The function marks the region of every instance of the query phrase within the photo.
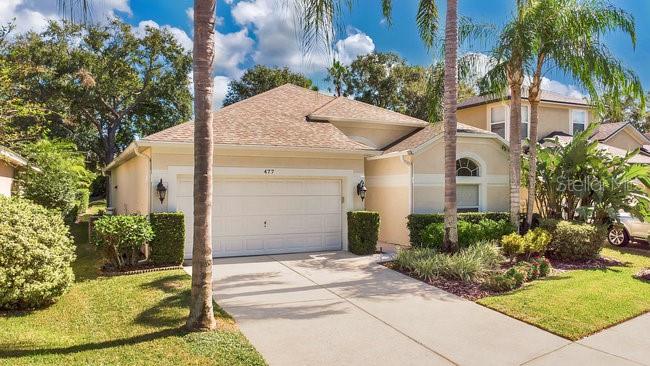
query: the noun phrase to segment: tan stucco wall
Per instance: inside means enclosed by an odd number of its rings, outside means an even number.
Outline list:
[[[509,164],[507,153],[497,139],[487,138],[457,137],[457,157],[467,157],[476,161],[480,166],[480,177],[464,181],[470,184],[481,184],[480,199],[483,211],[504,211],[508,209],[509,203],[508,185],[507,181]],[[434,143],[424,151],[414,156],[414,170],[413,211],[419,213],[442,212],[444,199],[444,146],[442,138]],[[457,184],[463,184],[462,177],[458,177]]]
[[[110,206],[114,208],[116,214],[127,214],[134,213],[145,214],[149,212],[149,195],[150,179],[149,162],[150,150],[148,149],[142,152],[142,156],[135,156],[111,171],[110,181],[111,183],[110,202]]]
[[[628,129],[631,126],[627,126],[627,127],[620,131],[616,134],[603,142],[604,144],[620,148],[626,150],[633,150],[637,148],[640,148],[644,145],[638,141],[632,134]]]
[[[15,172],[14,168],[12,166],[1,160],[0,161],[0,195],[11,196],[12,192],[13,180]]]
[[[235,149],[216,147],[214,157],[214,167],[227,167],[275,169],[324,169],[352,171],[356,179],[360,180],[364,174],[364,157],[360,155],[289,151],[262,151]],[[194,165],[192,146],[176,147],[152,147],[152,182],[158,182],[162,177],[164,185],[169,186],[169,179],[176,179],[168,174],[168,168],[173,167],[190,167]],[[155,197],[155,193],[152,189],[152,211],[167,211],[167,199],[162,205]],[[352,205],[355,210],[364,209],[364,205],[355,192]],[[215,169],[214,174],[219,176],[219,170]]]
[[[457,118],[458,122],[475,127],[487,130],[489,130],[487,115],[487,105],[480,105],[474,107],[463,109],[459,109],[457,112]]]
[[[546,136],[552,132],[558,131],[570,134],[570,114],[572,109],[590,110],[589,108],[560,105],[542,102],[539,107],[539,116],[538,135],[540,138]],[[492,107],[501,106],[505,106],[509,109],[509,101],[499,101],[493,103],[466,108],[457,111],[458,122],[488,130],[490,129],[489,122],[490,111]],[[594,122],[594,114],[590,111],[587,118],[588,124]],[[529,105],[528,101],[522,101],[522,105]]]
[[[376,160],[367,160],[365,164],[367,193],[365,206],[367,210],[379,212],[381,221],[379,240],[387,243],[403,245],[409,245],[408,231],[406,227],[407,221],[406,217],[411,213],[411,187],[410,183],[411,171],[408,156],[403,162],[400,156]]]

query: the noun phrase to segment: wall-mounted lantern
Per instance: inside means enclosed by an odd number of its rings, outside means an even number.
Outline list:
[[[358,196],[362,199],[362,202],[365,198],[367,190],[364,180],[362,179],[357,185],[357,192]]]
[[[162,204],[166,196],[167,189],[164,185],[162,179],[160,179],[160,181],[157,185],[156,190],[161,203]]]

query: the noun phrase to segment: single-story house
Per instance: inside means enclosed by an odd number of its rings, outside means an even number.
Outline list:
[[[7,196],[11,196],[14,189],[14,180],[17,170],[28,166],[28,161],[16,153],[0,145],[0,195]]]
[[[406,218],[410,213],[443,212],[444,149],[442,124],[435,124],[343,97],[335,97],[287,84],[223,108],[214,113],[213,253],[216,257],[347,249],[346,211],[367,209],[378,211],[381,216],[380,241],[408,246]],[[193,122],[187,122],[148,136],[131,144],[105,168],[110,177],[109,205],[119,214],[167,211],[184,211],[186,219],[186,258],[191,258],[193,190]],[[508,165],[507,144],[499,135],[459,123],[457,164],[459,209],[466,211],[502,211],[508,208]],[[167,189],[164,197],[158,194],[158,185]],[[364,201],[363,197],[364,186],[368,189]]]

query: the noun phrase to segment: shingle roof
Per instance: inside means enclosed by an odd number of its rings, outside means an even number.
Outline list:
[[[410,135],[403,140],[385,149],[383,154],[402,151],[412,150],[418,147],[444,132],[444,123],[440,122],[435,124],[431,124],[423,128],[415,133]],[[488,136],[498,136],[491,132],[471,126],[460,123],[457,123],[457,133],[469,133]]]
[[[550,102],[566,104],[589,106],[588,102],[584,99],[570,97],[557,93],[545,90],[541,90],[541,98],[542,102]],[[491,103],[505,98],[491,95],[485,95],[483,96],[479,96],[471,97],[457,104],[459,109],[465,108],[477,105]],[[527,99],[527,91],[525,88],[522,94],[522,99]],[[510,99],[509,94],[506,98],[506,99]]]
[[[600,125],[596,131],[590,138],[601,141],[606,139],[610,137],[615,133],[624,127],[629,123],[626,122],[618,122],[614,123],[604,123]]]
[[[339,120],[350,120],[374,123],[386,123],[407,125],[424,127],[428,125],[428,122],[383,108],[344,97],[339,97],[328,103],[313,112],[309,115],[309,119],[316,120],[332,121]]]
[[[630,151],[619,148],[604,144],[599,142],[597,148],[603,151],[606,151],[615,156],[624,157]],[[633,157],[629,161],[630,163],[643,164],[650,164],[650,156],[640,153]],[[573,137],[568,135],[562,135],[558,134],[553,136],[553,138],[558,138],[561,144],[566,144],[570,143]]]
[[[372,148],[351,139],[333,125],[329,123],[309,121],[306,116],[335,100],[336,98],[290,84],[284,85],[213,112],[214,144],[315,148],[322,148],[340,150],[373,150]],[[145,137],[142,141],[193,142],[193,122],[187,122]]]

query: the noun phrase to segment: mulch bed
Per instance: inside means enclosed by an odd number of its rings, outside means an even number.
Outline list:
[[[426,281],[411,272],[400,269],[393,260],[389,262],[379,263],[393,270],[397,271],[410,277],[416,279],[463,298],[473,301],[486,297],[494,295],[498,293],[481,288],[481,284],[473,283],[469,283],[441,278],[437,278],[430,281]]]
[[[609,267],[625,266],[625,263],[611,258],[605,257],[601,257],[599,258],[586,261],[573,262],[561,261],[550,259],[552,266],[555,270],[562,271],[577,270],[600,269],[606,269]]]
[[[426,281],[409,271],[399,268],[394,260],[380,264],[413,278],[421,281],[453,294],[471,301],[475,301],[482,298],[495,295],[499,295],[501,293],[488,290],[482,287],[481,283],[470,283],[442,278],[437,278],[430,281]],[[581,262],[564,262],[550,259],[553,268],[552,273],[560,273],[573,270],[598,269],[606,269],[613,266],[624,266],[624,263],[614,259],[605,257]],[[650,268],[637,274],[637,278],[650,281]],[[502,266],[504,270],[514,265],[506,261]]]
[[[149,263],[144,264],[140,264],[135,266],[127,266],[121,269],[116,268],[111,266],[105,265],[101,268],[101,273],[106,276],[115,276],[130,275],[161,271],[183,269],[183,267],[178,265],[176,266],[159,266]]]
[[[634,277],[638,279],[650,282],[650,268],[646,268],[648,269],[645,269],[636,274]]]

